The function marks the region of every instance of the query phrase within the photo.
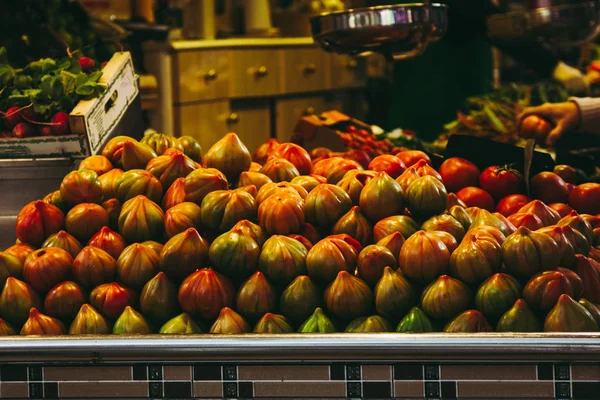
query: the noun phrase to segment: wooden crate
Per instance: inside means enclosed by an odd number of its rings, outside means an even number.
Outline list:
[[[14,138],[0,139],[0,158],[48,158],[59,157],[82,158],[99,153],[104,145],[128,110],[132,107],[140,107],[139,102],[135,102],[138,95],[139,90],[130,52],[115,53],[104,69],[100,82],[106,85],[107,89],[100,97],[79,102],[71,112],[69,118],[71,134],[63,136],[37,137],[21,139]],[[141,108],[139,115],[141,119]]]

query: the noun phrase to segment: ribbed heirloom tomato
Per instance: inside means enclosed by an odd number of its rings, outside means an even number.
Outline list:
[[[518,171],[511,169],[507,166],[490,166],[482,172],[479,179],[480,187],[492,195],[495,200],[501,199],[511,194],[519,193],[522,185],[522,177]]]

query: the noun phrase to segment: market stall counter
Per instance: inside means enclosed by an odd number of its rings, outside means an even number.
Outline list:
[[[246,335],[223,337],[201,335],[187,336],[72,337],[30,338],[0,341],[1,382],[0,391],[2,398],[316,398],[326,399],[419,398],[437,399],[494,398],[596,399],[600,390],[600,335],[594,334],[398,334]]]

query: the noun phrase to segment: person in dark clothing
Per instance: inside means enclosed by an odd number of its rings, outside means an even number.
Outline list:
[[[500,11],[491,0],[442,0],[440,2],[448,5],[448,32],[443,38],[428,47],[423,54],[415,58],[396,62],[394,66],[394,86],[387,128],[392,129],[398,127],[415,130],[423,140],[433,140],[443,132],[443,125],[455,119],[457,112],[468,97],[487,93],[493,88],[493,67],[492,44],[487,34],[487,17]],[[538,42],[517,44],[498,44],[498,48],[508,55],[536,72],[538,77],[542,79],[552,78],[560,82],[572,93],[583,93],[587,91],[586,81],[580,71],[563,63],[548,46]]]

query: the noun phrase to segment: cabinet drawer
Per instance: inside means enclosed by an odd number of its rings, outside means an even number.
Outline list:
[[[208,103],[177,106],[174,107],[176,130],[179,136],[187,135],[196,139],[200,144],[204,153],[227,132],[227,121],[229,114],[229,101],[218,101]]]
[[[332,89],[337,89],[361,86],[365,85],[366,62],[364,57],[359,58],[355,58],[343,55],[330,54],[330,74],[331,78],[330,83]]]
[[[318,114],[328,110],[330,105],[326,100],[324,96],[312,96],[310,97],[279,99],[276,102],[276,137],[281,142],[288,142],[292,137],[294,128],[301,117],[311,114]]]
[[[280,51],[272,49],[258,50],[250,50],[236,49],[230,51],[231,67],[230,97],[253,97],[276,94],[281,90],[280,84],[281,76]]]
[[[294,93],[323,90],[326,86],[327,70],[328,66],[327,61],[327,54],[319,49],[311,48],[303,49],[298,49],[282,50],[283,58],[283,89],[284,93]]]
[[[228,132],[235,132],[253,154],[257,147],[270,137],[270,109],[267,101],[244,101],[240,100],[231,102],[225,101],[220,101],[198,104],[175,106],[176,124],[179,135],[189,135],[198,140],[204,153]]]
[[[174,73],[175,96],[174,101],[181,103],[195,101],[227,98],[230,78],[230,55],[228,51],[224,50],[212,50],[210,51],[191,51],[178,53],[176,59],[176,67]]]
[[[237,133],[240,138],[249,150],[252,155],[258,147],[269,139],[271,134],[271,110],[268,100],[259,100],[253,99],[251,100],[232,100],[230,106],[230,114],[228,120],[228,131]]]

